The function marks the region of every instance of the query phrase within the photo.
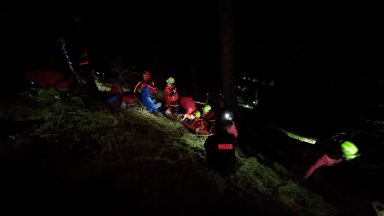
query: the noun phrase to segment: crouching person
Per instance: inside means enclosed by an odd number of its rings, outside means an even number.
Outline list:
[[[341,133],[327,140],[323,141],[324,142],[323,146],[326,146],[326,150],[324,154],[313,164],[311,166],[307,171],[304,177],[304,180],[308,178],[318,169],[322,167],[327,167],[335,165],[340,163],[343,161],[349,161],[354,159],[360,155],[359,150],[355,144],[349,140],[350,136],[349,138],[345,133]]]
[[[155,105],[151,97],[150,92],[150,88],[148,87],[144,87],[141,94],[140,98],[140,102],[144,107],[146,110],[152,113],[158,113],[158,110],[161,105],[161,103],[156,103]]]
[[[234,135],[230,133],[229,127],[222,127],[217,129],[216,134],[208,137],[204,145],[206,152],[206,161],[208,166],[217,171],[225,175],[230,175],[235,173],[236,169],[236,165],[237,163],[235,153],[236,139]]]

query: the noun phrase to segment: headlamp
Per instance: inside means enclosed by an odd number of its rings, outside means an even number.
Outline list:
[[[230,113],[226,112],[224,114],[224,119],[230,121],[232,121],[233,117]]]

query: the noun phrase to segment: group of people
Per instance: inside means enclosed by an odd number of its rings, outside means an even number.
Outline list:
[[[235,145],[236,147],[238,134],[233,118],[233,113],[227,110],[221,110],[215,114],[211,106],[206,104],[202,107],[201,111],[192,97],[186,96],[180,98],[175,84],[175,78],[169,77],[166,81],[167,85],[164,90],[164,105],[163,110],[165,115],[169,116],[182,122],[182,124],[190,130],[198,135],[209,135],[204,145],[207,157],[207,162],[212,168],[224,174],[232,174],[236,169]],[[308,169],[304,176],[305,179],[309,178],[318,168],[325,166],[332,166],[339,163],[344,160],[350,160],[355,158],[358,154],[358,149],[351,141],[339,135],[332,138],[328,141],[322,141],[324,146],[331,146],[335,147],[336,151],[326,153],[313,164]],[[155,101],[154,96],[157,91],[155,84],[150,78],[149,71],[144,71],[143,76],[143,80],[136,85],[134,91],[140,93],[140,102],[149,112],[158,113],[161,106],[160,102]]]
[[[159,91],[151,77],[150,72],[147,70],[142,73],[142,80],[135,85],[133,91],[128,91],[120,84],[112,85],[110,92],[111,96],[107,100],[108,103],[120,102],[122,108],[129,104],[133,104],[140,103],[148,112],[155,113],[162,113],[171,118],[179,121],[192,132],[202,136],[208,136],[204,145],[207,155],[207,163],[216,170],[229,175],[235,171],[236,163],[235,150],[238,134],[233,118],[233,113],[227,110],[219,110],[215,113],[209,104],[202,104],[201,108],[192,97],[188,96],[180,97],[173,77],[166,78],[166,86],[163,92],[164,96],[160,99],[155,97]],[[25,74],[27,79],[37,91],[40,96],[44,94],[48,95],[67,94],[74,84],[81,84],[81,76],[88,88],[97,91],[87,52],[82,53],[80,61],[75,70],[72,63],[69,59],[65,46],[65,41],[59,40],[59,50],[62,56],[64,56],[67,73],[59,70],[39,70],[29,71]],[[305,174],[304,178],[308,178],[319,168],[323,166],[331,166],[339,163],[344,160],[351,160],[358,156],[358,149],[349,139],[341,136],[337,136],[329,141],[334,146],[340,146],[341,151],[331,153],[327,152],[312,165]],[[160,101],[163,101],[163,107]],[[70,81],[74,80],[78,82]]]
[[[198,135],[207,136],[213,134],[216,120],[216,116],[212,108],[209,104],[203,104],[200,110],[198,103],[189,96],[185,96],[181,97],[175,85],[175,80],[172,76],[166,79],[166,86],[163,92],[163,98],[157,98],[158,89],[155,83],[151,78],[151,73],[147,70],[145,70],[142,75],[142,80],[137,83],[134,87],[133,92],[129,93],[125,93],[119,85],[112,86],[111,91],[112,96],[108,101],[110,102],[121,99],[122,107],[126,107],[127,104],[134,104],[138,103],[144,107],[149,113],[159,113],[161,112],[171,119],[179,121],[187,128]]]
[[[234,173],[237,165],[236,160],[235,151],[237,143],[238,132],[234,120],[234,115],[231,111],[223,109],[214,112],[212,107],[208,104],[202,104],[200,109],[197,102],[190,96],[186,96],[180,97],[179,93],[175,85],[175,80],[172,76],[166,79],[166,86],[163,92],[163,100],[164,106],[155,96],[158,92],[155,82],[151,79],[150,72],[146,70],[143,73],[143,79],[134,86],[133,94],[122,97],[122,103],[126,103],[128,99],[137,96],[139,104],[143,106],[149,113],[162,113],[174,120],[180,121],[184,126],[197,135],[202,136],[208,136],[204,145],[206,151],[207,163],[213,169],[225,175],[229,175]],[[121,95],[121,90],[116,93]],[[136,102],[132,99],[132,103]]]

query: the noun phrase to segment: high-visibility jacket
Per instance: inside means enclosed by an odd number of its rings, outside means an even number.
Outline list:
[[[165,105],[166,107],[179,106],[179,100],[177,91],[176,87],[172,86],[167,86],[164,91],[164,95]]]

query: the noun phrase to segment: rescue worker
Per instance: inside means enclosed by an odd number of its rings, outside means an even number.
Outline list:
[[[195,125],[193,123],[199,120],[200,120],[201,115],[200,111],[196,111],[194,112],[189,115],[185,119],[181,120],[184,125],[188,127],[189,126]]]
[[[89,57],[89,53],[86,49],[82,51],[80,55],[79,68],[81,76],[83,77],[86,83],[87,87],[93,95],[94,94],[98,94],[98,88],[95,82],[94,75],[93,77],[92,70],[93,70]]]
[[[239,137],[238,136],[238,132],[234,121],[233,120],[234,116],[233,112],[232,112],[228,110],[224,109],[220,112],[219,112],[216,118],[215,123],[214,132],[218,129],[223,128],[227,128],[230,134],[234,135],[235,138]]]
[[[207,131],[211,133],[213,132],[213,129],[215,125],[216,116],[212,109],[210,105],[206,104],[202,109],[202,117],[201,117],[204,122],[205,126]]]
[[[71,83],[69,79],[65,77],[65,75],[61,72],[54,70],[48,70],[43,69],[39,70],[35,70],[27,71],[25,75],[26,79],[30,82],[33,87],[36,87],[37,93],[39,96],[44,97],[56,96],[58,95],[65,96],[71,87]]]
[[[177,115],[179,107],[179,100],[177,90],[174,84],[175,84],[175,80],[173,77],[169,77],[166,81],[167,85],[164,91],[164,97],[166,110],[164,114],[169,115],[174,114],[172,115]]]
[[[225,175],[230,175],[236,172],[236,165],[235,146],[237,145],[235,136],[230,133],[229,127],[221,127],[216,129],[216,134],[208,137],[205,142],[204,146],[206,153],[206,161],[208,166],[221,173]]]
[[[200,111],[196,111],[194,115],[193,115],[194,117],[187,126],[187,128],[188,128],[192,131],[197,135],[202,136],[208,136],[213,135],[212,132],[213,131],[209,131],[206,127],[206,124],[204,120],[201,118],[201,114]]]
[[[180,105],[182,109],[183,107],[184,113],[182,116],[181,121],[184,121],[186,119],[190,119],[194,118],[193,115],[197,110],[196,106],[196,102],[190,97],[182,97],[180,100]]]
[[[137,83],[134,89],[134,93],[141,93],[142,89],[147,86],[150,88],[150,93],[151,95],[155,95],[157,91],[157,89],[154,82],[151,79],[150,72],[147,70],[146,69],[143,73],[143,80]]]
[[[345,134],[339,134],[326,141],[325,145],[332,145],[326,153],[313,164],[311,166],[307,171],[305,175],[304,174],[304,179],[306,179],[310,177],[314,172],[316,170],[321,167],[326,166],[332,166],[341,162],[351,160],[359,156],[358,149],[354,143],[349,140],[345,137]]]
[[[30,70],[25,73],[26,78],[30,82],[31,86],[36,92],[39,96],[44,97],[49,97],[53,96],[58,99],[69,99],[69,91],[74,89],[77,82],[73,68],[68,56],[66,49],[65,50],[66,44],[64,38],[60,38],[56,41],[57,43],[55,49],[56,50],[49,54],[50,58],[48,64],[44,68],[40,68],[35,70]]]
[[[159,103],[155,105],[150,95],[150,88],[147,86],[145,86],[142,90],[140,98],[140,103],[144,106],[146,110],[152,113],[158,113],[158,108],[160,107]]]

